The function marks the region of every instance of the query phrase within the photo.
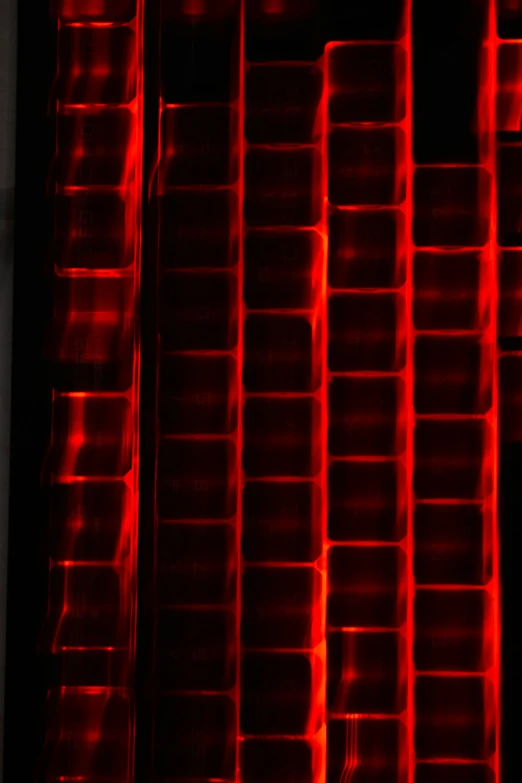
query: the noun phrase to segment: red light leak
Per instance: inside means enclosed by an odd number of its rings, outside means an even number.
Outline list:
[[[61,662],[63,687],[49,692],[47,780],[98,780],[116,774],[119,781],[131,781],[134,755],[134,708],[133,685],[137,605],[136,578],[139,448],[139,339],[136,316],[139,294],[141,247],[141,182],[143,79],[142,52],[143,3],[63,2],[54,3],[58,21],[57,144],[55,162],[56,237],[54,313],[50,345],[55,384],[50,465],[52,480],[51,550],[48,629],[52,654]]]
[[[477,103],[478,162],[413,160],[413,0],[403,0],[403,24],[394,41],[331,41],[318,61],[249,61],[249,36],[257,20],[276,37],[290,22],[313,18],[317,4],[284,0],[212,3],[205,0],[171,0],[163,4],[161,24],[173,23],[212,44],[212,24],[229,31],[226,69],[210,85],[199,74],[190,87],[161,83],[157,164],[150,191],[158,201],[158,394],[155,530],[154,774],[162,778],[259,781],[259,769],[288,770],[288,779],[435,783],[448,778],[485,781],[490,768],[499,781],[499,598],[497,494],[498,407],[514,408],[517,357],[501,358],[507,391],[500,401],[497,377],[497,323],[520,334],[517,311],[521,229],[508,205],[517,195],[517,145],[502,142],[502,133],[521,131],[521,41],[499,41],[494,0],[483,35]],[[55,2],[59,23],[56,189],[57,261],[51,352],[56,369],[51,462],[55,494],[49,609],[52,652],[63,660],[64,687],[51,695],[49,780],[133,780],[134,732],[133,673],[135,650],[140,348],[135,317],[140,280],[143,80],[141,3],[77,2]],[[497,244],[517,249],[503,254],[499,309]]]

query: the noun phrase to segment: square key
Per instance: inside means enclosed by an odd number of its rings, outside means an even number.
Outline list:
[[[398,128],[335,128],[330,132],[328,141],[329,149],[329,177],[328,194],[330,203],[337,206],[365,205],[380,206],[398,205],[405,199],[405,187],[403,175],[404,143],[404,133]]]
[[[51,15],[65,22],[129,22],[136,14],[137,0],[97,0],[89,2],[85,0],[51,0]]]
[[[321,624],[314,621],[318,614],[322,591],[321,574],[314,566],[257,566],[247,565],[243,573],[242,580],[242,603],[241,638],[245,647],[261,649],[313,649],[321,640]]]
[[[404,639],[399,633],[385,632],[335,631],[327,636],[328,659],[327,705],[330,713],[341,714],[399,714],[406,706],[406,678],[401,672],[401,662],[406,652]]]
[[[124,575],[118,568],[111,565],[71,565],[65,566],[53,566],[50,571],[49,592],[49,630],[51,634],[52,649],[64,647],[114,647],[130,645],[130,628],[129,605],[126,599]]]
[[[242,733],[249,735],[259,735],[278,736],[285,735],[302,736],[315,730],[315,726],[310,727],[310,718],[319,683],[313,673],[319,664],[315,656],[302,653],[259,653],[247,652],[243,655],[241,673],[241,715],[240,724]]]
[[[400,288],[405,280],[405,253],[404,214],[398,210],[386,210],[358,209],[333,211],[328,218],[329,237],[328,242],[328,282],[331,289],[370,288]]]
[[[387,457],[401,454],[405,447],[405,432],[398,415],[403,406],[404,386],[402,380],[393,377],[383,378],[348,378],[336,377],[329,383],[329,413],[328,448],[330,456],[372,456]]]
[[[164,354],[160,358],[158,396],[158,414],[161,434],[230,434],[236,429],[238,411],[237,388],[238,384],[236,360],[231,356],[187,355]]]
[[[213,778],[224,780],[234,778],[237,727],[236,726],[236,709],[233,699],[223,694],[182,694],[163,692],[157,698],[155,706],[154,737],[154,765],[153,780],[178,777],[188,779],[204,779]]]
[[[195,3],[177,0],[163,0],[162,8],[160,52],[161,90],[163,100],[169,104],[179,104],[230,103],[237,97],[239,85],[238,55],[240,30],[239,4],[234,0],[215,2],[207,0]]]
[[[52,558],[59,561],[114,561],[118,556],[119,546],[128,544],[128,537],[125,533],[130,518],[133,513],[131,491],[123,481],[112,482],[79,482],[64,484],[55,484],[51,487],[50,506],[49,551]]]
[[[500,146],[497,153],[498,218],[498,229],[497,236],[499,245],[505,247],[516,247],[522,245],[522,187],[520,183],[520,178],[522,174],[522,147],[516,146]]]
[[[238,316],[237,279],[233,274],[201,273],[172,273],[162,277],[159,284],[159,329],[163,348],[167,350],[231,350],[237,343]]]
[[[321,418],[321,411],[318,401],[311,398],[247,398],[243,408],[243,434],[244,438],[243,459],[243,467],[247,477],[313,477],[319,472],[321,463],[321,453],[319,433]]]
[[[230,524],[187,524],[165,523],[160,520],[157,533],[156,560],[156,583],[157,601],[160,606],[173,606],[177,604],[194,605],[212,605],[227,604],[234,600],[236,589],[236,579],[237,559],[235,530]]]
[[[391,718],[375,718],[358,714],[342,719],[329,720],[327,727],[327,783],[337,783],[349,781],[349,783],[406,783],[408,779],[407,747],[407,727],[403,721]]]
[[[320,749],[316,743],[312,741],[290,738],[276,738],[272,739],[256,738],[244,738],[241,744],[241,780],[245,783],[266,783],[267,779],[273,783],[311,783],[315,780],[314,773],[320,760]]]
[[[416,763],[415,774],[415,783],[447,783],[495,783],[496,778],[494,769],[487,763],[475,763],[463,764],[446,762],[446,763],[422,763]]]
[[[330,540],[339,542],[364,541],[399,542],[406,536],[406,513],[405,496],[406,478],[404,468],[399,461],[339,461],[333,460],[329,466],[328,481],[328,536]]]
[[[159,515],[165,519],[227,519],[235,513],[237,484],[236,451],[233,441],[228,439],[210,440],[193,440],[188,439],[162,439],[159,444],[158,457],[157,500]]]
[[[58,61],[60,65],[58,74],[57,91],[58,100],[65,104],[123,104],[130,103],[136,95],[137,63],[137,44],[135,32],[129,27],[120,26],[94,27],[75,25],[61,27],[58,32]]]
[[[253,65],[247,69],[245,76],[245,138],[249,144],[311,144],[319,141],[321,133],[320,103],[323,89],[323,73],[316,65],[265,64],[260,66]]]
[[[162,609],[157,614],[154,643],[155,656],[154,667],[154,676],[159,690],[205,691],[225,691],[233,687],[236,673],[236,643],[235,638],[236,622],[234,612],[219,608],[211,610],[192,608],[178,609]]]
[[[133,176],[134,151],[133,134],[135,122],[132,110],[125,108],[110,108],[84,107],[60,111],[57,118],[57,153],[55,167],[56,182],[64,186],[126,186]]]
[[[131,773],[133,705],[130,693],[120,688],[60,688],[49,691],[46,708],[46,726],[45,771],[49,781],[88,779],[127,781]]]
[[[321,346],[320,327],[313,325],[309,317],[303,315],[283,314],[247,314],[244,324],[244,348],[243,383],[247,392],[314,392],[321,383],[321,371],[319,351]]]
[[[161,115],[163,158],[160,164],[161,187],[213,185],[218,186],[235,183],[238,177],[238,114],[225,106],[182,106],[184,107],[166,107]]]
[[[453,251],[415,252],[413,263],[413,320],[416,330],[483,330],[489,321],[488,307],[480,293],[487,281],[488,267],[487,259],[480,253]]]
[[[414,662],[417,671],[476,672],[485,672],[492,664],[493,645],[491,596],[484,590],[417,589],[414,600],[415,619]]]
[[[416,337],[414,345],[414,406],[417,414],[485,414],[490,409],[492,401],[491,376],[494,371],[491,347],[475,337],[446,337],[424,335]]]
[[[264,149],[252,148],[247,151],[245,159],[245,192],[244,211],[245,221],[248,226],[292,226],[313,227],[321,220],[322,214],[321,181],[321,157],[316,148],[304,147],[299,149]]]
[[[239,256],[239,234],[237,194],[231,189],[219,190],[182,190],[163,193],[158,200],[159,224],[159,257],[162,267],[171,269],[226,268],[233,267],[237,264]]]
[[[485,585],[491,577],[491,555],[487,532],[489,522],[481,505],[443,504],[422,504],[415,507],[414,514],[414,575],[417,584],[440,584]]]
[[[328,570],[329,590],[327,608],[328,625],[333,628],[352,627],[370,628],[383,627],[392,629],[400,627],[405,620],[406,600],[405,567],[405,552],[397,546],[347,546],[331,545],[328,555]]]
[[[415,169],[413,182],[414,200],[413,236],[416,247],[436,246],[473,247],[482,247],[489,240],[490,212],[489,204],[490,180],[488,172],[479,166],[448,167],[422,166]]]
[[[518,251],[505,251],[499,254],[498,263],[499,280],[498,323],[498,335],[500,339],[504,338],[508,339],[522,337],[522,253]]]
[[[368,122],[399,123],[405,116],[406,59],[404,49],[396,44],[363,44],[351,43],[335,45],[328,50],[329,88],[328,112],[330,121],[334,124]]]
[[[419,759],[455,759],[480,761],[488,759],[495,749],[495,740],[493,727],[488,727],[487,714],[487,705],[493,702],[492,683],[481,675],[475,676],[417,676],[415,683],[415,707],[416,715],[415,738],[415,751]]]
[[[76,190],[66,194],[56,194],[54,201],[54,217],[55,223],[52,256],[57,266],[63,269],[122,269],[132,264],[134,259],[134,245],[128,239],[135,235],[134,215],[127,210],[125,194]]]
[[[246,232],[244,244],[244,284],[243,295],[246,306],[250,309],[312,309],[320,294],[321,277],[320,272],[323,260],[323,239],[317,230],[286,230],[251,230]]]
[[[333,372],[367,371],[384,372],[400,371],[405,364],[405,332],[402,323],[404,311],[404,303],[401,296],[393,294],[364,294],[332,295],[329,301],[328,368]]]
[[[113,478],[125,476],[132,467],[132,454],[134,433],[130,401],[124,397],[58,396],[53,405],[52,445],[49,468],[56,479],[68,477],[100,477]]]
[[[490,436],[487,424],[480,420],[454,421],[429,421],[424,420],[416,422],[414,434],[414,468],[413,483],[415,496],[419,499],[459,499],[478,500],[488,495],[490,478],[485,469],[485,457]]]
[[[322,552],[321,510],[322,494],[318,485],[313,482],[246,482],[243,490],[242,521],[242,554],[246,562],[313,562],[318,559]]]

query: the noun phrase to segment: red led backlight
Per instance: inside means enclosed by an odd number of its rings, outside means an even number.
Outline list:
[[[41,325],[49,423],[42,477],[47,496],[45,624],[41,636],[47,711],[40,728],[37,780],[56,783],[507,783],[501,727],[501,535],[508,535],[510,507],[500,468],[520,464],[522,433],[522,4],[505,0],[365,0],[51,0],[57,58],[52,89],[53,155],[48,182],[52,195],[49,322]]]
[[[54,388],[52,435],[48,466],[52,487],[52,543],[49,573],[48,634],[51,653],[60,663],[63,687],[49,691],[49,704],[53,705],[46,732],[47,781],[115,779],[124,783],[133,779],[135,716],[133,689],[137,600],[136,581],[139,429],[139,339],[136,316],[139,291],[141,244],[142,57],[141,52],[143,13],[142,3],[66,2],[54,4],[58,20],[58,77],[56,115],[56,154],[53,168],[56,212],[53,258],[55,265],[53,319],[48,342]]]

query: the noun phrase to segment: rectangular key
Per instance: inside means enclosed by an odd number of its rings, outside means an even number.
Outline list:
[[[327,767],[327,783],[337,783],[356,769],[357,783],[407,783],[407,727],[401,720],[390,718],[375,718],[365,715],[354,715],[346,719],[331,719],[328,724]]]
[[[157,503],[159,515],[166,519],[225,519],[231,517],[235,511],[237,474],[236,467],[236,450],[233,442],[227,439],[211,440],[193,440],[187,438],[174,440],[164,439],[160,441],[158,453]]]
[[[265,477],[288,476],[307,478],[316,475],[320,468],[321,456],[318,434],[320,425],[320,410],[318,400],[307,398],[251,398],[246,400],[243,410],[243,467],[247,477]]]
[[[237,559],[235,529],[229,524],[212,522],[183,524],[159,522],[157,537],[156,585],[157,597],[159,606],[192,605],[224,605],[233,601],[236,593],[236,577]]]
[[[318,485],[310,482],[265,481],[267,482],[247,482],[243,490],[242,551],[245,560],[249,562],[289,562],[294,563],[313,562],[320,556],[322,549],[320,512],[322,499],[322,494]]]
[[[233,700],[226,695],[162,693],[157,699],[156,704],[154,730],[154,772],[156,779],[177,777],[202,779],[211,778],[222,780],[231,779],[234,773],[236,732],[235,707]]]
[[[337,461],[333,460],[329,468],[328,481],[328,535],[330,540],[339,542],[364,541],[398,542],[403,539],[406,533],[406,498],[403,489],[405,478],[404,466],[398,461]]]
[[[318,679],[320,663],[315,655],[300,653],[260,653],[246,652],[242,660],[241,683],[242,690],[241,707],[241,731],[248,735],[279,736],[283,735],[304,736],[315,733],[317,726],[312,719],[314,702],[317,695],[319,684]]]
[[[413,655],[416,671],[467,672],[484,672],[489,669],[493,661],[493,625],[491,596],[484,590],[467,590],[417,589],[414,601],[415,638]]]
[[[316,620],[321,599],[322,589],[320,572],[314,566],[258,566],[248,565],[243,572],[242,583],[242,606],[241,637],[245,647],[263,649],[313,649],[321,640],[321,626]]]
[[[403,406],[404,384],[399,378],[341,378],[337,377],[332,380],[329,386],[329,417],[328,450],[332,457],[386,457],[395,456],[402,453],[405,447],[405,428],[399,420],[398,415]]]
[[[131,405],[125,397],[99,397],[63,396],[56,399],[53,406],[53,423],[52,446],[50,458],[50,469],[57,478],[68,477],[122,477],[132,468],[132,440],[133,439]]]
[[[426,504],[416,506],[414,513],[414,570],[416,584],[440,584],[485,585],[491,577],[491,542],[488,530],[490,521],[486,511],[480,504]]]
[[[247,392],[315,392],[321,383],[320,348],[321,326],[311,322],[310,318],[304,315],[274,314],[247,314],[244,324],[244,348],[243,383]]]
[[[330,712],[336,714],[370,714],[389,715],[400,714],[406,706],[406,679],[404,671],[401,671],[401,664],[406,654],[406,641],[400,634],[393,632],[335,631],[328,634],[328,663],[327,706]]]
[[[134,708],[130,692],[105,688],[60,688],[50,692],[47,705],[47,734],[44,755],[46,763],[46,778],[53,783],[66,779],[109,780],[115,783],[131,783],[132,750],[130,734]]]
[[[329,588],[327,612],[328,625],[335,628],[350,627],[376,627],[397,628],[404,622],[406,609],[405,556],[403,550],[396,546],[337,546],[330,547],[328,557],[328,572]]]
[[[488,705],[493,703],[492,682],[480,675],[463,677],[453,676],[417,676],[415,684],[415,704],[416,716],[415,739],[415,751],[419,759],[433,759],[486,760],[495,750],[495,739],[492,725],[487,719]]]
[[[67,104],[119,104],[130,103],[136,95],[137,78],[136,37],[134,31],[128,27],[92,27],[76,26],[61,26],[58,35],[58,59],[60,66],[57,87],[57,95],[60,102]]]
[[[335,44],[328,52],[329,84],[329,95],[328,112],[330,121],[335,124],[352,123],[400,123],[405,115],[405,90],[406,52],[402,47],[394,44],[366,44],[351,43],[349,44]]]

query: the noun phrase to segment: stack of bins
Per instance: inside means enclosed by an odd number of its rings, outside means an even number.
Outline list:
[[[325,506],[325,466],[321,447],[326,404],[323,365],[323,270],[324,266],[323,121],[323,79],[317,2],[247,0],[245,23],[245,119],[243,387],[242,520],[241,707],[240,711],[241,777],[244,783],[324,781],[324,610],[323,514]]]
[[[135,316],[139,282],[141,169],[141,4],[127,0],[115,3],[57,0],[52,7],[58,22],[58,54],[56,92],[56,155],[53,175],[55,232],[53,251],[53,317],[49,341],[50,374],[53,387],[52,434],[48,468],[51,480],[50,572],[48,625],[52,675],[48,695],[47,744],[42,775],[46,781],[76,780],[127,783],[132,780],[134,721],[133,681],[136,595],[135,579],[138,458],[138,392],[139,350]]]
[[[328,387],[329,413],[328,442],[328,498],[327,711],[328,781],[391,781],[403,783],[408,779],[408,619],[408,482],[406,308],[408,213],[406,178],[410,119],[407,115],[407,26],[403,6],[392,2],[383,16],[367,17],[339,27],[348,40],[327,45],[328,101]]]
[[[504,722],[500,747],[505,781],[515,778],[519,764],[519,747],[513,719],[520,699],[520,630],[517,595],[519,588],[518,557],[518,530],[521,510],[520,501],[520,475],[522,464],[522,263],[521,197],[520,182],[522,160],[522,7],[502,0],[497,3],[497,94],[496,98],[497,180],[498,308],[499,440],[500,478],[499,495],[500,505],[499,524],[501,539],[502,602],[504,609],[502,620],[502,663],[503,681],[502,698]]]
[[[463,0],[447,0],[434,6],[414,0],[414,131],[413,236],[415,245],[413,318],[414,390],[414,607],[415,727],[416,783],[462,782],[495,783],[498,763],[494,745],[497,726],[496,603],[498,599],[494,562],[494,539],[496,534],[495,447],[496,408],[495,377],[496,311],[494,209],[490,196],[494,182],[494,167],[490,158],[491,100],[495,40],[492,7],[488,0],[471,5]],[[516,171],[510,161],[509,178]],[[453,59],[443,56],[451,50]]]
[[[240,180],[239,109],[240,2],[234,1],[164,0],[160,17],[161,55],[157,195],[157,334],[158,342],[156,503],[155,507],[154,646],[152,669],[152,753],[146,775],[148,780],[234,780],[237,751],[236,627],[238,410],[238,276],[239,267],[238,210]]]

